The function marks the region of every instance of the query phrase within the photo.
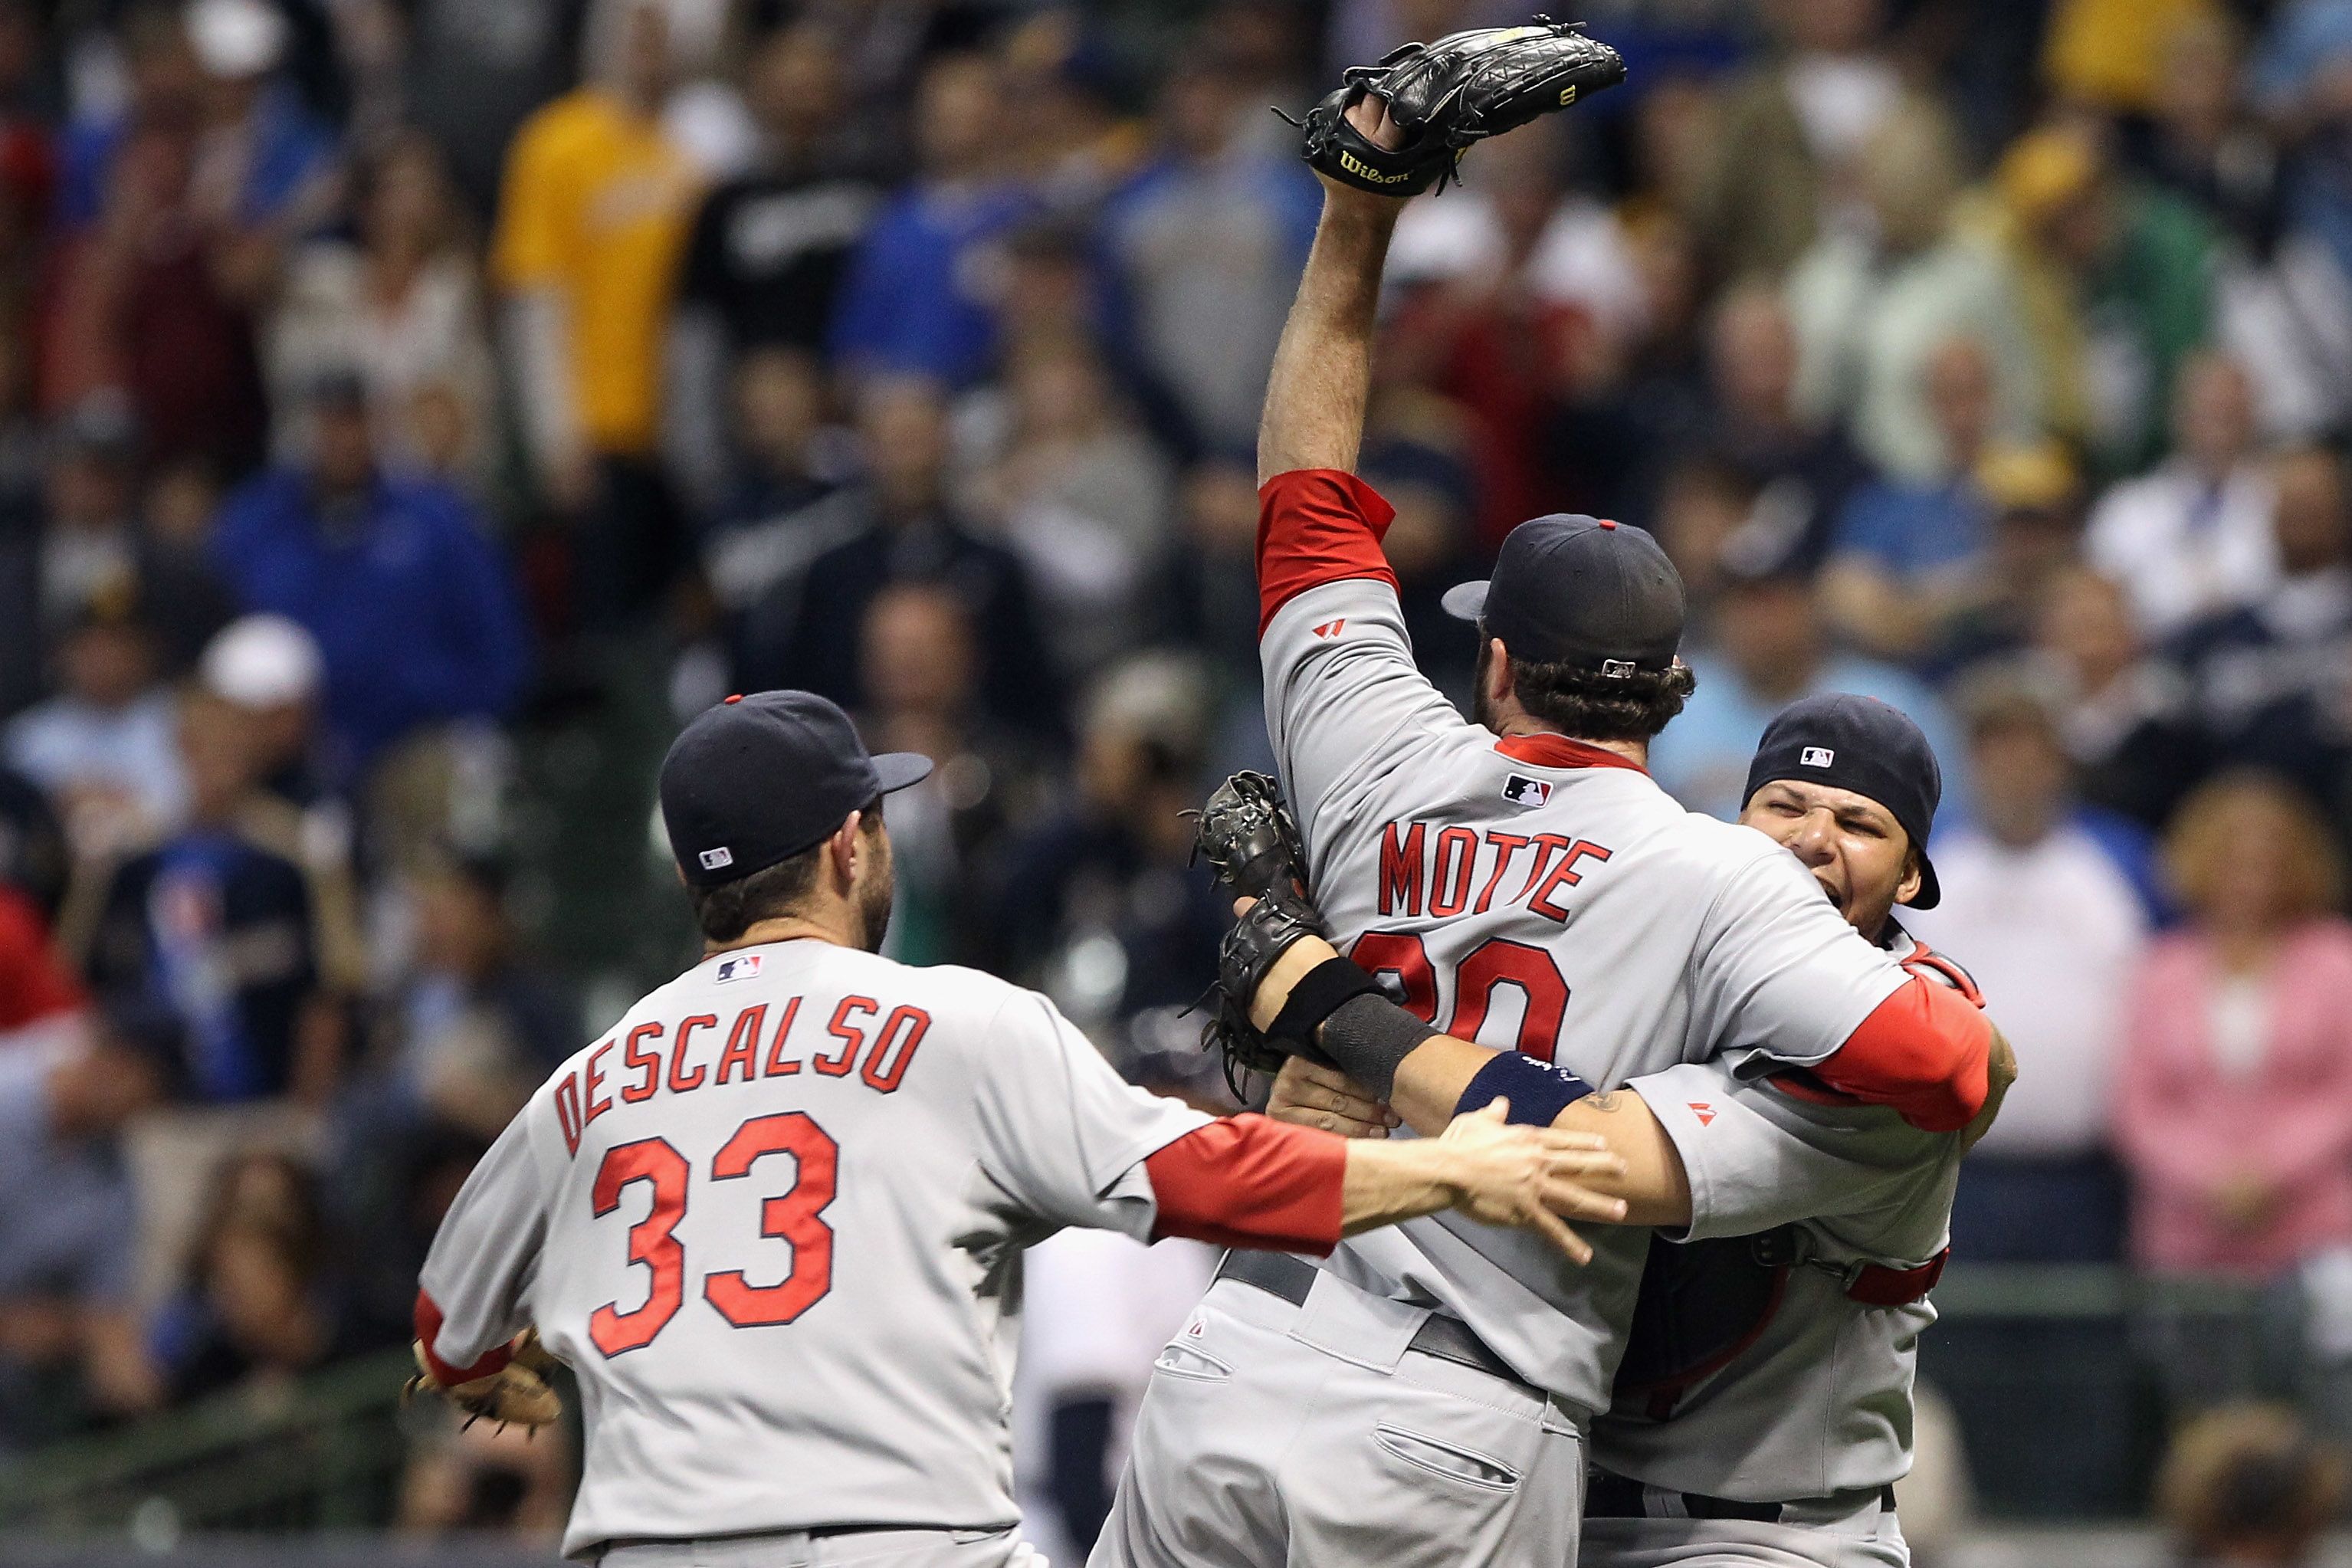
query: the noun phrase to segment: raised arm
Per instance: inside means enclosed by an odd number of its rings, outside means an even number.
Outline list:
[[[1359,455],[1368,395],[1376,310],[1388,246],[1403,203],[1401,199],[1361,192],[1320,176],[1325,202],[1314,242],[1272,364],[1258,438],[1258,479],[1261,485],[1281,473],[1303,469],[1353,471]],[[1348,110],[1349,121],[1363,133],[1391,146],[1397,134],[1380,101],[1368,98]]]

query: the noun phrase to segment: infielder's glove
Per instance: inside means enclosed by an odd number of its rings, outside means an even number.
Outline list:
[[[1503,133],[1624,79],[1625,67],[1616,50],[1564,25],[1538,16],[1535,26],[1460,31],[1430,44],[1408,43],[1375,66],[1349,68],[1341,87],[1318,103],[1304,122],[1304,155],[1311,166],[1343,184],[1379,195],[1405,198],[1455,177],[1461,153],[1481,139]],[[1383,149],[1346,122],[1346,111],[1366,95],[1381,100],[1405,138],[1398,150]]]
[[[539,1342],[535,1330],[527,1330],[513,1342],[511,1359],[496,1373],[445,1388],[429,1367],[421,1341],[414,1345],[418,1370],[403,1387],[403,1404],[420,1393],[444,1393],[467,1416],[466,1426],[486,1418],[501,1426],[519,1425],[532,1432],[561,1418],[562,1401],[546,1378],[558,1363]]]
[[[1235,894],[1261,898],[1276,889],[1302,895],[1306,886],[1306,863],[1302,840],[1276,780],[1261,772],[1237,772],[1216,789],[1198,814],[1192,859],[1209,863],[1219,883]]]

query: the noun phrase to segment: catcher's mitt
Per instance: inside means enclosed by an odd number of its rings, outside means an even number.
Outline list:
[[[1624,63],[1612,47],[1539,16],[1533,26],[1460,31],[1428,44],[1403,45],[1374,67],[1350,67],[1341,87],[1318,103],[1305,121],[1304,155],[1312,167],[1345,184],[1381,195],[1405,198],[1457,176],[1456,166],[1463,152],[1481,139],[1500,134],[1625,79]],[[1381,100],[1404,139],[1396,150],[1384,149],[1347,123],[1346,111],[1366,95]]]
[[[539,1342],[535,1330],[527,1330],[513,1342],[510,1360],[495,1373],[446,1388],[432,1373],[421,1341],[414,1347],[419,1371],[405,1383],[402,1396],[404,1405],[419,1392],[446,1394],[467,1415],[467,1427],[482,1419],[521,1426],[530,1433],[559,1419],[562,1408],[560,1397],[546,1378],[558,1363]]]
[[[1276,1073],[1289,1056],[1299,1055],[1327,1066],[1334,1064],[1313,1044],[1274,1037],[1250,1021],[1249,1004],[1267,973],[1283,953],[1305,935],[1319,934],[1320,916],[1305,900],[1286,887],[1270,889],[1229,930],[1221,942],[1213,1012],[1202,1030],[1202,1048],[1221,1054],[1228,1084],[1238,1100],[1247,1100],[1244,1079],[1248,1072]]]

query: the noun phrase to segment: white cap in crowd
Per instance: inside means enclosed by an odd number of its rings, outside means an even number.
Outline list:
[[[237,619],[215,636],[205,650],[200,663],[200,679],[206,690],[241,708],[264,709],[310,701],[317,696],[323,679],[322,658],[315,639],[302,626],[283,616],[255,613]]]
[[[184,13],[184,25],[190,46],[207,76],[237,81],[264,74],[277,68],[287,46],[289,26],[283,16],[265,0],[193,0]]]

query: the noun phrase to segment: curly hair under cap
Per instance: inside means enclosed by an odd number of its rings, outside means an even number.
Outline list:
[[[1623,676],[1608,676],[1579,664],[1512,661],[1512,693],[1528,714],[1570,738],[1588,741],[1631,742],[1651,740],[1682,710],[1696,689],[1696,674],[1679,659],[1664,670],[1636,669]],[[1491,644],[1483,641],[1478,660],[1478,689],[1485,692]]]

